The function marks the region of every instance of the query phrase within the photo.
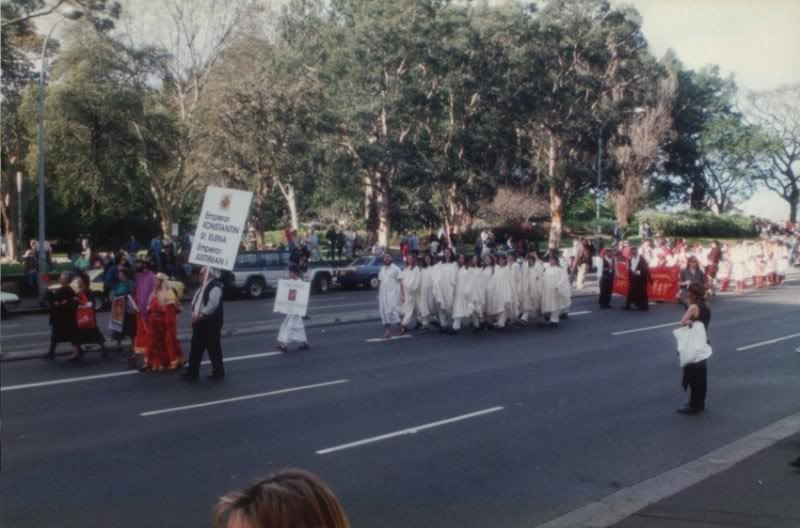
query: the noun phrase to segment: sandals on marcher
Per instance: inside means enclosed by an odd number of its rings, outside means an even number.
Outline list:
[[[279,343],[277,346],[277,349],[285,353],[289,352],[288,351],[288,347],[284,344],[283,343]]]

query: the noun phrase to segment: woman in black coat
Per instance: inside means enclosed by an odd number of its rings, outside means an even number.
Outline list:
[[[69,284],[69,273],[62,273],[59,278],[60,287],[53,291],[48,292],[50,307],[49,321],[51,326],[51,335],[50,348],[48,353],[44,359],[51,360],[55,359],[55,349],[58,343],[65,342],[73,342],[76,329],[76,310],[78,302],[76,294]]]

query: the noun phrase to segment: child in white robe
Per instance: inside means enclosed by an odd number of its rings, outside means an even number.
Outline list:
[[[414,320],[419,316],[419,308],[421,294],[422,278],[421,272],[416,263],[416,256],[410,253],[406,258],[406,264],[399,277],[400,282],[401,298],[403,317],[400,329],[400,335],[405,334]]]
[[[549,263],[544,272],[543,280],[542,311],[545,317],[549,317],[548,325],[553,326],[557,325],[561,317],[567,315],[569,306],[571,305],[571,288],[568,274],[559,264],[559,260],[555,251],[551,251]]]
[[[278,339],[278,349],[284,352],[288,352],[288,346],[292,343],[301,342],[299,349],[308,349],[310,348],[305,331],[302,315],[296,314],[289,314],[286,317],[279,330]],[[301,281],[299,266],[293,264],[289,266],[289,280],[296,281]]]
[[[436,317],[438,310],[434,293],[435,281],[437,269],[433,261],[433,256],[427,252],[423,258],[421,270],[421,284],[418,307],[420,320],[422,326],[421,330],[428,330],[432,319]]]
[[[388,339],[392,337],[391,329],[392,325],[400,323],[400,285],[399,278],[401,271],[393,262],[392,256],[388,252],[384,254],[384,264],[379,274],[379,292],[378,296],[379,306],[379,310],[383,324],[385,328],[384,338]]]
[[[457,331],[461,329],[462,320],[470,318],[471,312],[471,301],[473,293],[472,276],[470,269],[470,264],[465,255],[462,254],[458,256],[457,263],[458,267],[453,306],[453,322],[452,324],[453,330]]]
[[[488,319],[493,320],[496,328],[504,328],[510,315],[513,316],[514,309],[512,305],[513,299],[511,276],[510,272],[506,264],[506,256],[500,255],[497,258],[497,265],[488,286],[488,301],[487,305],[488,313]]]
[[[479,330],[484,320],[486,308],[486,291],[489,277],[483,273],[481,265],[481,259],[478,255],[474,255],[471,260],[470,270],[472,285],[472,292],[470,308],[470,317],[475,331]]]
[[[458,268],[450,248],[445,248],[443,252],[444,260],[436,266],[437,270],[435,275],[434,292],[435,297],[439,310],[439,320],[441,328],[444,331],[449,327],[453,312],[453,305]]]
[[[521,320],[526,323],[532,313],[534,318],[538,317],[541,310],[544,267],[536,252],[530,252],[523,267],[523,303]]]

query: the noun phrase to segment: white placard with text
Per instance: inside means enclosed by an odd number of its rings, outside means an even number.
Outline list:
[[[248,215],[253,194],[252,192],[209,186],[206,191],[202,209],[198,221],[189,261],[192,265],[211,266],[218,269],[229,270],[233,269]]]
[[[305,316],[307,311],[310,289],[310,283],[299,280],[279,280],[275,299],[274,312],[290,315],[298,315]]]

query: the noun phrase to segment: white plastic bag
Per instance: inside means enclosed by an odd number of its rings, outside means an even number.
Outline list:
[[[676,338],[681,367],[702,361],[708,358],[712,355],[712,349],[707,341],[707,337],[704,324],[698,322],[691,325],[682,327],[673,331],[673,334]]]

